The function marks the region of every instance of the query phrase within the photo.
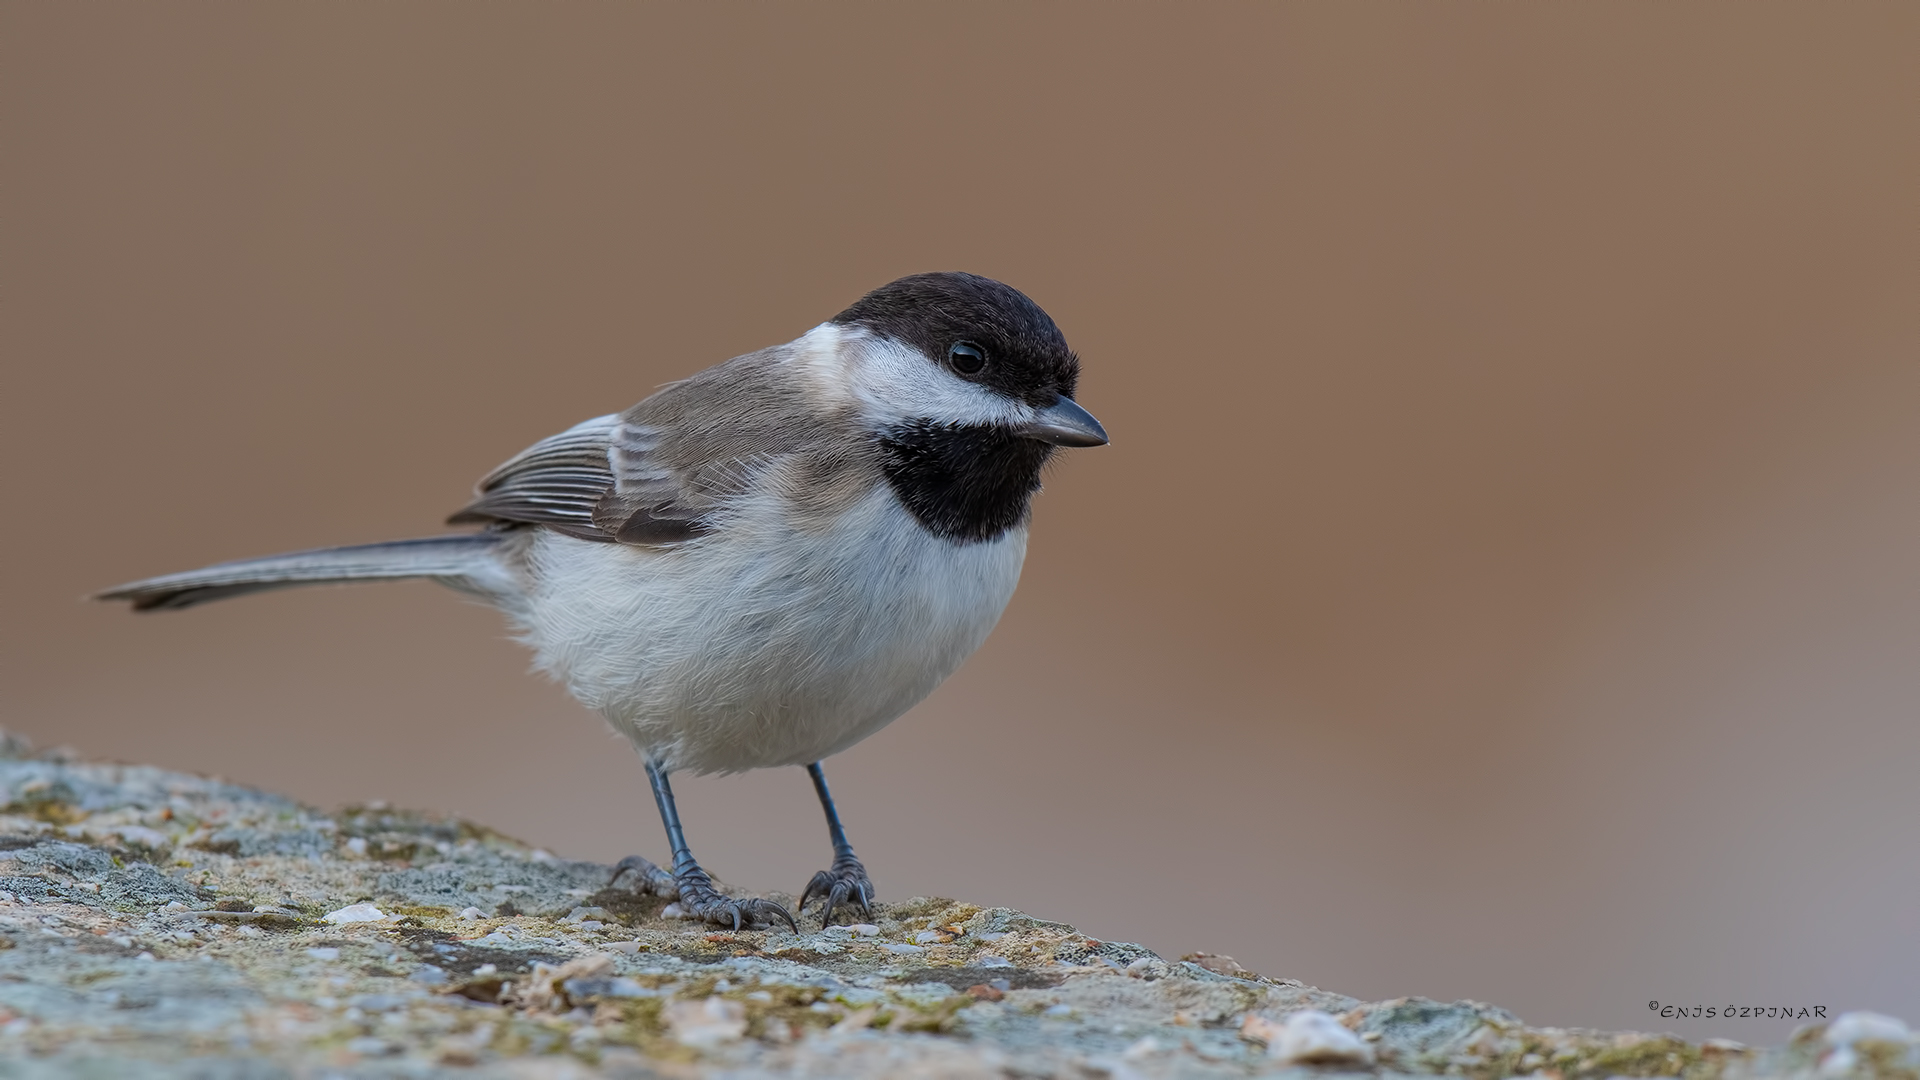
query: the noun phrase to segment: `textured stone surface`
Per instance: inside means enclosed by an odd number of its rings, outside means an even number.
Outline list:
[[[1872,1017],[1803,1030],[1788,1047],[1767,1051],[1690,1044],[1669,1036],[1533,1029],[1495,1006],[1410,999],[1373,1003],[1249,973],[1222,955],[1173,960],[1013,911],[933,898],[883,906],[873,925],[806,932],[722,932],[659,916],[666,901],[606,887],[608,867],[560,860],[466,822],[372,806],[329,815],[247,788],[156,769],[36,758],[9,740],[0,760],[0,1076],[392,1077],[1223,1077],[1316,1073],[1603,1076],[1917,1075],[1915,1044],[1900,1022]]]

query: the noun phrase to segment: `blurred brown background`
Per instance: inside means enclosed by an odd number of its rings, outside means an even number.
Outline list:
[[[961,267],[1013,282],[1051,311],[1086,360],[1082,398],[1116,436],[1051,473],[1022,590],[983,653],[914,714],[830,764],[855,841],[888,898],[934,893],[1016,905],[1171,954],[1203,949],[1351,994],[1489,998],[1541,1023],[1650,1027],[1778,1042],[1791,1024],[1657,1020],[1646,1001],[1866,1006],[1920,1020],[1920,784],[1920,198],[1920,9],[1912,5],[949,5],[0,5],[0,247],[5,507],[4,722],[43,743],[220,774],[325,804],[376,797],[465,813],[572,857],[664,852],[638,762],[586,712],[534,677],[494,615],[427,585],[286,593],[151,619],[79,602],[93,588],[235,556],[432,533],[482,472],[531,441],[725,357],[792,337],[904,272]],[[795,891],[829,853],[802,773],[684,782],[691,839],[718,874]]]

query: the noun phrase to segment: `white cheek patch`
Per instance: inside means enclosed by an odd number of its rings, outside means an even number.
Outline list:
[[[857,334],[832,323],[822,323],[792,342],[784,362],[793,366],[822,405],[829,408],[862,403],[853,388],[851,364],[845,352]]]
[[[925,419],[957,425],[1014,425],[1032,421],[1037,412],[1030,406],[963,379],[909,346],[863,334],[843,334],[839,343],[847,387],[857,399],[864,414],[881,423]]]

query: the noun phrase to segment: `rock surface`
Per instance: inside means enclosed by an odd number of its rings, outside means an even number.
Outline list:
[[[1408,999],[1371,1003],[1246,971],[1222,955],[1166,960],[1137,945],[1100,941],[1013,910],[924,897],[881,907],[870,926],[732,933],[661,917],[666,900],[607,886],[608,866],[561,860],[464,821],[368,805],[330,815],[240,786],[152,768],[35,757],[8,740],[0,758],[0,1076],[260,1077],[1234,1077],[1315,1073],[1608,1076],[1914,1076],[1920,1053],[1901,1022],[1861,1013],[1802,1030],[1787,1047],[1763,1052],[1652,1035],[1530,1028],[1496,1006]]]

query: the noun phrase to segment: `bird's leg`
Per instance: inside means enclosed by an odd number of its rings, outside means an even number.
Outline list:
[[[822,928],[830,924],[836,907],[857,905],[862,915],[871,916],[874,891],[866,871],[847,839],[820,765],[816,762],[806,766],[826,818],[835,858],[830,869],[816,873],[807,885],[798,903],[801,912],[816,894],[823,898]]]
[[[645,765],[668,837],[673,859],[673,870],[670,875],[645,859],[629,856],[616,867],[614,879],[631,869],[640,873],[642,891],[664,894],[671,887],[681,907],[693,918],[733,929],[759,929],[771,926],[776,919],[798,932],[792,916],[779,904],[760,898],[735,899],[721,895],[713,886],[710,876],[698,865],[685,840],[666,770],[649,761]]]

